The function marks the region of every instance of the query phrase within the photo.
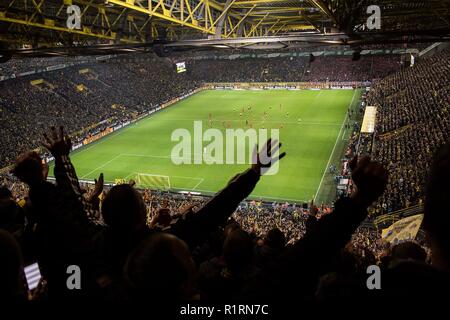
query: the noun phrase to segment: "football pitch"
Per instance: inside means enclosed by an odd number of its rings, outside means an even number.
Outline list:
[[[357,108],[360,96],[360,90],[247,90],[204,90],[137,122],[127,126],[95,142],[75,151],[71,156],[80,180],[92,180],[104,172],[105,181],[113,183],[119,179],[127,180],[133,179],[143,186],[151,187],[168,186],[173,190],[196,191],[201,193],[210,194],[222,189],[234,175],[246,169],[250,165],[236,164],[175,164],[171,157],[172,150],[177,143],[170,139],[175,129],[185,128],[194,136],[194,121],[202,121],[203,130],[213,127],[225,134],[226,127],[234,129],[241,128],[245,130],[250,127],[254,128],[279,129],[280,140],[287,155],[279,164],[279,170],[277,174],[269,176],[263,176],[251,196],[258,199],[297,202],[310,201],[314,196],[317,202],[326,202],[334,196],[333,176],[327,171],[331,164],[338,165],[349,134],[345,126],[347,122],[347,112],[348,108]]]

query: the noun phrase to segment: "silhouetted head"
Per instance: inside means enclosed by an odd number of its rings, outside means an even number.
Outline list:
[[[10,199],[12,198],[12,194],[10,190],[5,186],[0,186],[0,200]]]
[[[12,173],[23,182],[29,185],[34,185],[43,182],[46,178],[44,174],[44,165],[41,158],[37,152],[27,152],[19,156],[13,169]]]
[[[146,207],[141,194],[129,184],[115,185],[107,194],[104,199],[102,205],[102,214],[105,222],[113,229],[127,231],[132,231],[140,229],[146,226]]]
[[[391,255],[394,260],[413,260],[422,262],[426,262],[427,255],[426,251],[419,245],[413,242],[404,242],[394,246],[391,250]]]
[[[188,299],[192,297],[193,291],[192,287],[195,270],[195,266],[188,248],[185,242],[174,236],[166,233],[157,233],[149,236],[132,252],[128,258],[124,271],[126,281],[131,293],[132,297],[138,299],[155,298],[159,300],[166,299]]]
[[[251,238],[248,233],[240,229],[235,229],[230,232],[228,236],[225,240],[223,248],[223,255],[228,268],[232,271],[238,271],[248,266],[251,261],[253,257],[253,244]]]
[[[241,229],[240,225],[236,222],[230,222],[232,223],[228,223],[224,228],[224,230],[223,235],[225,239],[226,239],[231,232],[237,229]]]
[[[285,247],[286,239],[284,234],[278,228],[274,228],[269,231],[266,236],[264,242],[264,244],[272,248],[277,249],[282,249]]]
[[[8,300],[18,298],[23,293],[22,276],[23,261],[21,251],[19,245],[12,235],[5,231],[0,229],[0,285],[0,300],[4,302],[4,298]]]
[[[21,214],[21,210],[19,206],[18,206],[16,202],[10,199],[0,199],[0,228],[8,229],[10,225],[19,224],[24,224],[24,219]]]
[[[450,208],[449,204],[450,194],[450,141],[437,151],[434,157],[426,190],[425,207],[425,211],[423,225],[432,249],[432,259],[434,264],[444,268],[450,268]]]

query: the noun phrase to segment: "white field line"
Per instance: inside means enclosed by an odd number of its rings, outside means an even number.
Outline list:
[[[199,178],[201,179],[192,189],[192,191],[196,190],[197,187],[202,183],[203,183],[204,179],[203,178]]]
[[[152,155],[135,154],[127,153],[122,153],[121,156],[136,157],[140,157],[153,158],[157,158],[168,159],[172,157],[168,156]]]
[[[104,167],[121,156],[125,156],[130,155],[134,156],[147,157],[156,157],[171,158],[167,156],[164,156],[166,157],[160,156],[145,155],[129,154],[120,154],[105,163],[79,178],[81,179],[100,169]],[[177,176],[171,175],[167,177],[169,177],[183,179],[195,180],[198,181],[196,185],[191,189],[192,191],[196,189],[200,184],[204,182],[204,178],[195,177],[183,176]],[[139,174],[135,172],[131,172],[123,179],[126,180],[129,178],[133,175]],[[148,174],[146,173],[142,173],[141,171],[141,174]]]
[[[129,124],[129,125],[125,127],[118,131],[116,131],[106,136],[101,138],[97,141],[92,143],[88,146],[79,150],[75,150],[74,155],[77,155],[94,147],[95,147],[104,142],[110,138],[114,136],[117,136],[130,129],[135,124]]]
[[[281,200],[297,202],[310,202],[307,200],[295,199],[289,198],[271,197],[267,197],[258,195],[254,195],[250,194],[251,197],[262,198],[262,199],[277,200]]]
[[[168,159],[172,159],[183,160],[186,158],[184,157],[169,156],[155,155],[147,155],[135,154],[123,153],[122,156],[139,157],[153,158]],[[186,156],[190,157],[195,156],[199,156],[203,159],[211,159],[213,158],[206,154],[191,153],[187,153]]]
[[[328,169],[334,153],[338,142],[340,137],[341,137],[341,133],[345,123],[345,121],[347,118],[347,112],[346,112],[338,135],[336,139],[335,143],[329,158],[326,166],[325,166],[323,174],[319,184],[318,188],[314,197],[315,199],[318,195],[320,190],[325,176]],[[356,89],[351,100],[349,107],[351,107],[353,103],[354,98],[356,93]]]
[[[250,194],[250,197],[257,198],[273,200],[282,200],[298,202],[308,202],[311,200],[306,200],[289,198],[273,197],[269,197],[257,195]],[[196,189],[196,191],[205,192],[214,194],[218,192],[219,191],[214,191],[203,189]]]
[[[185,179],[198,180],[198,183],[192,188],[181,188],[175,187],[174,189],[178,190],[187,189],[185,190],[205,192],[213,194],[217,193],[219,191],[215,191],[203,189],[196,189],[200,184],[204,182],[204,178],[184,176],[169,176],[169,177]],[[95,169],[79,178],[82,179],[94,172],[104,167],[121,156],[125,156],[129,155],[134,156],[150,157],[165,158],[171,158],[167,156],[137,155],[139,154],[119,154]],[[274,197],[267,197],[259,195],[251,195],[251,197],[272,200],[282,200],[296,202],[304,202],[308,200],[288,198]],[[132,172],[124,178],[125,180],[133,174],[137,174],[136,172]],[[104,181],[107,182],[113,183],[113,181]]]
[[[138,157],[155,158],[168,159],[172,159],[172,157],[172,156],[153,155],[134,154],[126,153],[122,153],[121,156]],[[198,155],[202,157],[206,156],[203,154],[192,153],[188,153],[187,156],[193,156]],[[173,157],[173,158],[178,159],[184,159],[184,157]]]
[[[122,178],[126,181],[129,177],[133,175],[137,175],[137,173],[136,172],[132,172],[130,173],[124,178]]]
[[[93,170],[92,170],[86,174],[79,178],[82,179],[84,178],[104,167],[118,158],[123,154],[119,154],[103,164]]]

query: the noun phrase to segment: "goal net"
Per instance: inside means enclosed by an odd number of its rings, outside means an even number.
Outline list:
[[[169,176],[151,174],[137,173],[136,179],[136,183],[138,187],[143,188],[157,189],[168,190],[171,188]]]

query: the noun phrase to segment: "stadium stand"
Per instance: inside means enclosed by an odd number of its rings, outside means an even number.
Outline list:
[[[47,72],[32,76],[0,82],[2,93],[0,97],[0,121],[3,135],[0,162],[0,168],[8,165],[23,151],[39,147],[38,139],[47,125],[64,125],[71,134],[80,133],[76,140],[80,140],[91,132],[84,131],[107,119],[110,123],[126,121],[156,106],[192,91],[205,82],[301,82],[308,66],[305,58],[291,59],[276,58],[270,59],[252,59],[192,61],[187,74],[177,74],[173,72],[173,66],[170,60],[146,55],[144,63],[139,57],[114,58],[110,61],[97,64],[85,64],[60,70]],[[368,57],[356,62],[349,62],[349,58],[328,57],[322,62],[314,63],[305,80],[318,81],[362,81],[380,77],[399,68],[397,58]],[[32,85],[30,81],[37,78],[43,80],[42,84]],[[17,89],[24,94],[16,95]]]
[[[374,85],[367,98],[368,105],[376,105],[378,109],[378,117],[373,145],[368,148],[375,159],[383,163],[390,172],[390,181],[385,194],[378,204],[377,212],[390,212],[419,203],[424,199],[424,186],[430,167],[430,161],[436,148],[450,139],[450,89],[448,85],[450,70],[450,51],[445,51],[439,54],[420,62],[413,67],[404,69],[385,78]]]
[[[40,0],[0,0],[0,319],[97,318],[126,319],[270,319],[374,317],[388,319],[432,318],[448,314],[450,266],[450,0]],[[262,141],[268,131],[274,140]]]
[[[364,57],[358,61],[351,61],[349,57],[334,57],[319,57],[315,62],[309,63],[309,57],[274,58],[262,59],[209,60],[192,60],[189,73],[194,79],[202,79],[207,82],[289,82],[312,81],[368,81],[374,79],[383,77],[399,68],[399,61],[398,57],[390,57],[381,56]],[[207,72],[214,69],[217,72]]]
[[[18,154],[26,150],[39,147],[39,138],[42,134],[45,127],[49,125],[64,125],[71,134],[79,133],[74,140],[80,141],[91,133],[99,130],[98,123],[108,121],[110,126],[113,123],[125,122],[150,109],[155,106],[187,93],[197,87],[196,81],[189,80],[172,72],[172,65],[164,60],[160,63],[141,65],[132,63],[119,65],[114,61],[107,63],[92,65],[86,65],[40,74],[37,78],[44,81],[40,84],[34,85],[30,82],[37,77],[14,79],[10,81],[0,82],[1,89],[0,104],[1,109],[0,120],[3,139],[1,149],[0,166],[3,167],[11,163]],[[23,94],[17,95],[15,90],[20,90]],[[137,77],[141,81],[134,81]]]
[[[389,299],[395,296],[417,298],[439,295],[435,288],[448,288],[449,277],[448,218],[449,145],[444,143],[449,139],[449,51],[437,55],[384,77],[398,68],[397,60],[365,59],[345,65],[340,58],[326,58],[311,67],[307,79],[314,81],[333,80],[370,80],[383,77],[366,95],[366,105],[377,105],[379,111],[375,134],[361,139],[356,126],[349,145],[347,175],[351,176],[356,187],[330,207],[312,203],[301,205],[244,201],[259,181],[260,163],[234,177],[226,187],[212,198],[133,188],[133,182],[106,187],[101,179],[94,185],[80,184],[70,160],[70,142],[61,130],[52,129],[46,140],[48,152],[55,158],[55,183],[47,182],[46,167],[38,153],[28,151],[38,147],[48,126],[64,126],[75,144],[96,130],[99,122],[120,123],[156,106],[193,90],[204,81],[300,81],[305,71],[308,65],[302,60],[247,60],[214,62],[217,72],[204,73],[213,63],[203,61],[186,74],[177,75],[169,61],[150,64],[130,63],[120,65],[113,60],[99,64],[76,67],[41,74],[42,83],[31,84],[28,77],[1,83],[1,166],[13,164],[13,175],[2,172],[0,199],[0,253],[8,271],[1,272],[1,299],[29,300],[23,281],[18,278],[22,267],[37,260],[43,276],[39,289],[30,296],[35,300],[55,300],[71,298],[94,299],[101,301],[130,300],[199,299],[204,301],[264,298],[328,302],[338,299]],[[421,201],[425,202],[424,230],[431,243],[408,242],[392,246],[383,242],[377,229],[360,226],[370,213],[375,215],[410,206]],[[377,263],[384,271],[383,296],[363,288],[366,283],[366,267]],[[82,291],[71,291],[66,288],[66,265],[78,265],[83,269]],[[101,207],[98,199],[104,193]]]

